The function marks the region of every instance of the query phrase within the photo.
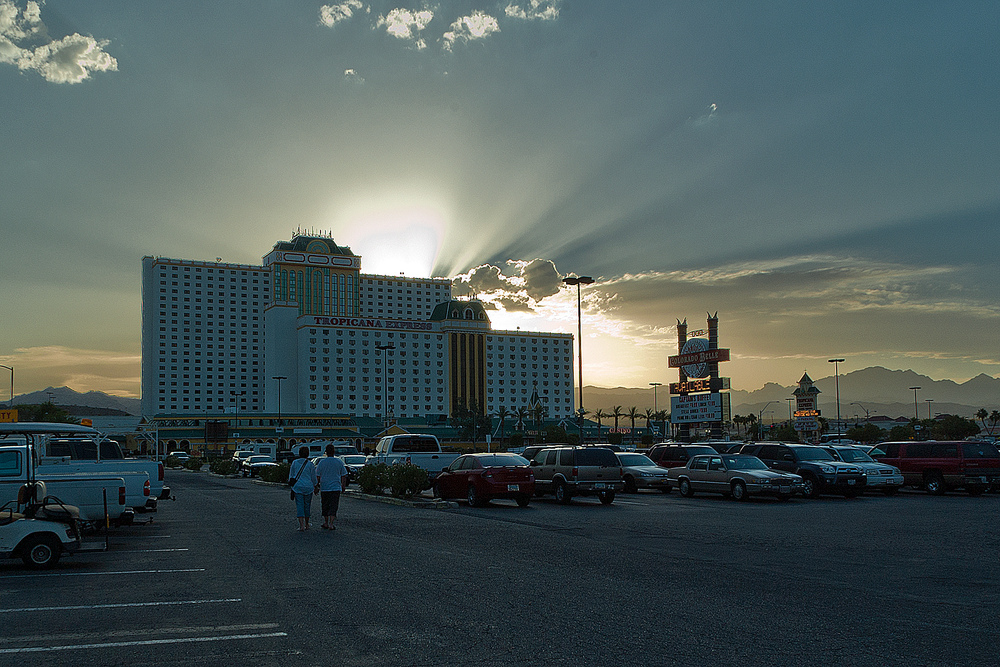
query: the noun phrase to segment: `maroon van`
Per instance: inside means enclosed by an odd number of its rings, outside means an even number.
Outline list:
[[[939,495],[950,489],[964,488],[969,495],[978,496],[989,488],[1000,488],[1000,451],[991,443],[979,441],[905,441],[880,443],[868,453],[877,461],[899,468],[904,477],[904,484],[924,488],[931,494]]]

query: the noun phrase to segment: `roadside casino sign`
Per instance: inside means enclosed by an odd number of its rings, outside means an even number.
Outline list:
[[[795,420],[795,431],[814,431],[819,430],[819,424],[818,419],[819,415],[819,411],[814,409],[796,410],[794,414]]]
[[[703,392],[712,391],[712,378],[702,378],[681,382],[669,383],[669,392],[672,394],[679,394]],[[722,390],[730,390],[730,386],[731,378],[726,377],[717,378],[719,385],[717,389]]]
[[[730,361],[730,350],[726,348],[709,349],[707,340],[699,338],[694,338],[686,341],[680,354],[668,357],[668,368],[681,368],[689,378],[704,378],[709,376],[709,364],[715,362]]]
[[[716,393],[671,397],[671,423],[689,423],[723,421],[723,395]]]

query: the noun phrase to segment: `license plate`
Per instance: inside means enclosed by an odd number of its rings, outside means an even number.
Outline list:
[[[857,481],[853,479],[849,479],[848,481],[847,479],[848,485],[854,485],[856,482]]]
[[[595,483],[594,486],[595,489],[604,489],[606,488],[606,484],[604,483]]]
[[[517,484],[508,484],[507,486],[507,490],[510,491],[518,491],[519,489],[519,485]]]

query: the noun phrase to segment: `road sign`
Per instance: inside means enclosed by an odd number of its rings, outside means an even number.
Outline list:
[[[18,411],[15,409],[9,409],[7,410],[0,410],[0,423],[16,423],[18,420]]]

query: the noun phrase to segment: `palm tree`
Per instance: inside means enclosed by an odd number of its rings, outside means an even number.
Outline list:
[[[631,406],[627,413],[631,421],[630,439],[630,443],[634,444],[635,421],[640,415],[640,414],[636,406]]]
[[[661,431],[660,436],[666,438],[667,436],[666,425],[670,418],[669,413],[665,410],[661,410],[656,413],[656,418],[661,424]]]
[[[545,413],[545,407],[539,404],[530,410],[535,419],[536,427],[540,426],[540,424]]]
[[[594,416],[597,418],[599,427],[598,428],[598,441],[602,440],[601,439],[601,434],[602,422],[603,418],[610,416],[599,408],[594,412]]]
[[[989,416],[989,412],[984,408],[981,408],[975,413],[975,417],[981,421],[983,430],[987,430],[988,434],[990,432],[987,428],[986,424],[986,420]]]
[[[500,438],[503,438],[503,430],[504,424],[506,417],[511,416],[511,414],[506,408],[501,406],[497,411],[496,416],[500,419],[496,433],[499,434]]]
[[[614,423],[615,431],[617,432],[619,425],[619,419],[625,415],[622,409],[622,406],[614,406],[611,415],[614,419]]]
[[[992,435],[994,430],[997,426],[998,422],[1000,422],[1000,411],[996,410],[993,410],[990,415],[991,425],[989,429],[989,434]]]
[[[655,413],[651,408],[647,408],[644,412],[643,415],[646,420],[646,426],[647,432],[652,433],[651,421],[655,418]]]
[[[746,423],[746,419],[742,416],[737,414],[733,416],[732,421],[735,426],[736,426],[737,430],[737,439],[740,435],[740,427]]]
[[[529,412],[527,408],[522,406],[522,407],[517,408],[513,416],[517,416],[517,422],[519,432],[524,432],[524,420],[529,416]]]

